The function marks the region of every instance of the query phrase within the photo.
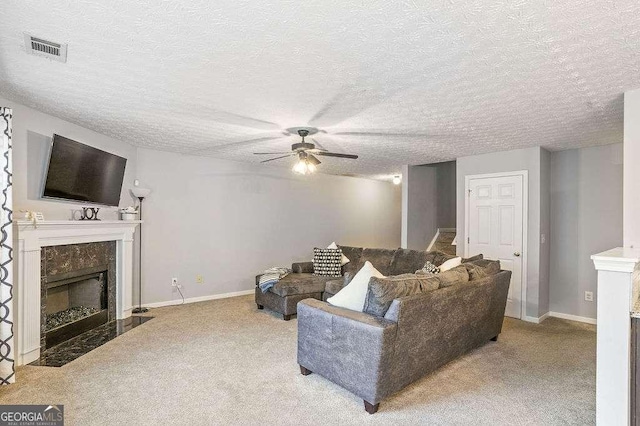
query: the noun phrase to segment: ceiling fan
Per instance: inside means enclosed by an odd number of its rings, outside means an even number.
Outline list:
[[[324,149],[316,148],[315,144],[305,141],[305,139],[310,133],[310,129],[306,128],[299,128],[295,130],[302,139],[302,142],[294,143],[291,147],[291,152],[269,152],[271,153],[259,152],[253,154],[258,155],[274,155],[287,154],[261,161],[263,163],[285,158],[296,156],[298,157],[298,161],[293,168],[293,171],[300,174],[306,174],[315,172],[317,166],[321,163],[316,156],[339,157],[337,158],[357,159],[358,155],[335,153],[330,152]]]

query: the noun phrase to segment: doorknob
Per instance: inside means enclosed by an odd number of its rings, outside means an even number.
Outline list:
[[[520,257],[521,253],[519,252],[515,252],[512,254],[516,257]]]

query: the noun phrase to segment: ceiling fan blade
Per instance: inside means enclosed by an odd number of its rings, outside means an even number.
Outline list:
[[[286,151],[288,152],[255,152],[252,154],[257,155],[272,155],[287,154],[291,154],[291,151]]]
[[[276,136],[265,136],[244,140],[203,148],[198,149],[188,152],[191,154],[196,154],[200,153],[204,154],[209,153],[213,154],[219,151],[227,150],[232,148],[236,149],[241,147],[255,145],[263,142],[281,139],[285,139],[281,134]]]
[[[342,158],[357,159],[358,155],[335,153],[321,151],[315,153],[316,155],[334,157]]]
[[[450,135],[443,135],[423,133],[407,133],[395,132],[373,131],[369,132],[351,131],[343,131],[337,132],[330,133],[335,135],[352,136],[389,136],[396,137],[417,138],[440,137],[453,137]]]
[[[260,163],[264,163],[280,159],[289,157],[297,154],[295,153],[288,153],[290,154],[286,155],[269,159],[261,161]]]
[[[312,151],[328,151],[323,145],[314,138],[309,138],[312,140],[316,147],[314,150],[309,150]]]
[[[307,158],[312,165],[316,166],[322,163],[321,162],[321,161],[317,159],[314,155],[310,154],[307,153]]]

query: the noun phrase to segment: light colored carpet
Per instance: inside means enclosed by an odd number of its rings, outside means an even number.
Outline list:
[[[64,404],[68,425],[160,424],[187,425],[223,424],[427,424],[434,425],[481,424],[538,425],[595,424],[595,327],[552,318],[539,325],[507,319],[499,339],[451,363],[381,403],[379,413],[367,415],[360,399],[317,375],[301,376],[296,361],[296,319],[286,322],[267,311],[256,311],[251,295],[234,298],[151,310],[154,319],[61,368],[26,366],[18,370],[17,383],[0,389],[0,404]]]

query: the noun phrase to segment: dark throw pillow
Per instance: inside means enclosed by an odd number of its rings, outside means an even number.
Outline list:
[[[423,274],[432,275],[439,274],[440,272],[440,268],[429,261],[427,261],[422,268],[422,269],[416,271],[416,274]]]
[[[342,268],[341,262],[342,258],[342,249],[336,249],[314,248],[313,271],[314,275],[323,276],[340,277]]]

